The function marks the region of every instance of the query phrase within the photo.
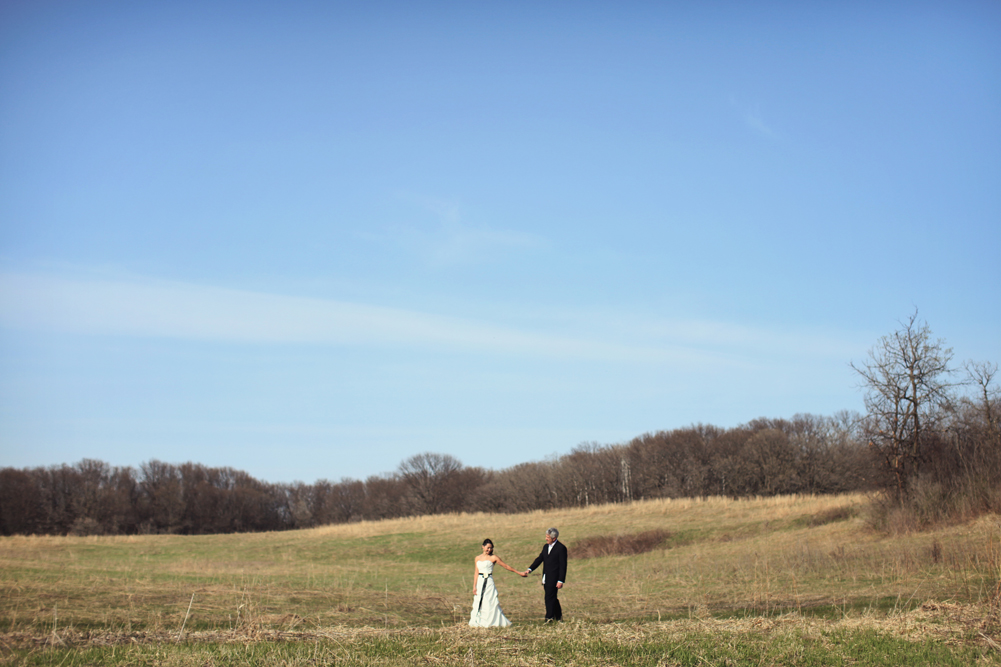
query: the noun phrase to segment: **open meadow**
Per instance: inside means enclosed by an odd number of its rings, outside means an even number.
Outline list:
[[[1001,573],[1001,518],[990,514],[972,523],[893,537],[869,531],[863,518],[863,495],[734,500],[719,498],[651,501],[515,515],[462,514],[338,525],[293,532],[204,536],[0,537],[0,664],[79,665],[325,665],[329,664],[430,665],[944,665],[1001,664],[999,580]],[[491,537],[501,558],[520,571],[538,554],[547,527],[557,525],[570,552],[568,583],[560,595],[565,613],[563,624],[545,626],[539,573],[525,579],[498,568],[495,574],[502,607],[514,626],[499,631],[468,628],[475,557],[484,538]]]

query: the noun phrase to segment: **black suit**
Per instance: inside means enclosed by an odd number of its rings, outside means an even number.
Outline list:
[[[568,553],[566,548],[561,542],[557,541],[551,545],[546,544],[540,554],[530,566],[528,570],[535,570],[541,563],[543,567],[543,584],[545,592],[546,619],[557,621],[562,620],[562,611],[560,603],[557,597],[557,582],[566,582],[567,563]]]

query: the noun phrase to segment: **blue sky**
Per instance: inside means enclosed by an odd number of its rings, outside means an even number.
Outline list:
[[[94,457],[118,466],[160,460],[236,467],[269,482],[365,477],[392,471],[403,458],[425,451],[450,453],[467,465],[499,469],[569,451],[581,442],[618,443],[648,431],[863,407],[850,366],[916,309],[961,360],[1001,360],[1001,4],[994,2],[155,3],[38,1],[0,3],[0,466],[55,465]]]

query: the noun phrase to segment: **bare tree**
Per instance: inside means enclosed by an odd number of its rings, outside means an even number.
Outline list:
[[[364,511],[365,499],[365,483],[349,478],[342,478],[340,482],[332,486],[330,490],[330,510],[335,521],[339,523],[349,522],[359,519]]]
[[[364,504],[363,517],[368,520],[378,520],[405,516],[404,497],[407,491],[406,485],[398,475],[386,476],[372,475],[364,482],[365,498]]]
[[[621,465],[625,455],[624,448],[603,446],[596,442],[580,443],[567,455],[560,458],[557,470],[557,482],[572,495],[574,505],[581,506],[621,501],[623,485],[622,476],[629,467]]]
[[[178,532],[184,508],[184,504],[180,473],[176,466],[154,459],[140,465],[140,491],[141,513],[144,519],[143,531],[162,533]]]
[[[864,401],[868,413],[865,423],[865,434],[871,447],[876,450],[885,468],[890,474],[898,501],[903,501],[913,477],[918,473],[926,455],[925,447],[943,414],[941,409],[948,399],[951,352],[941,339],[933,339],[928,323],[918,322],[916,310],[899,330],[880,339],[864,363],[850,365],[861,377],[865,394]]]
[[[746,486],[744,490],[745,494],[775,495],[781,493],[789,493],[797,490],[797,454],[793,445],[783,431],[772,428],[766,428],[757,432],[746,441],[740,451],[740,457]]]
[[[7,535],[43,532],[43,498],[38,480],[40,476],[40,470],[19,470],[12,468],[0,469],[0,534]]]
[[[455,496],[461,492],[459,481],[462,463],[450,455],[434,453],[422,453],[404,460],[399,467],[399,475],[409,489],[414,511],[418,514],[435,514],[456,509]]]
[[[947,482],[950,489],[959,491],[965,496],[967,514],[974,515],[982,511],[990,511],[1001,505],[1001,413],[1001,392],[994,382],[998,371],[997,364],[985,362],[968,362],[965,366],[966,373],[965,384],[972,388],[971,394],[960,398],[955,405],[949,430],[950,454],[954,457],[953,466]]]
[[[554,508],[562,498],[562,490],[555,479],[557,462],[551,461],[522,463],[495,474],[487,486],[480,490],[480,494],[493,494],[490,503],[495,511],[521,512]]]
[[[1001,398],[1001,389],[992,385],[998,372],[998,367],[996,363],[970,361],[964,365],[967,378],[966,383],[974,387],[975,396],[970,399],[970,404],[978,406],[987,432],[992,438],[997,439],[1001,430],[1001,416],[997,412],[996,406]]]

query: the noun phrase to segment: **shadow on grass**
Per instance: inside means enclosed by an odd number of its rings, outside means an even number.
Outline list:
[[[574,558],[593,558],[611,556],[624,556],[640,554],[651,551],[657,548],[672,536],[669,532],[661,530],[653,530],[631,535],[610,535],[587,537],[576,542],[573,546],[571,552]]]

